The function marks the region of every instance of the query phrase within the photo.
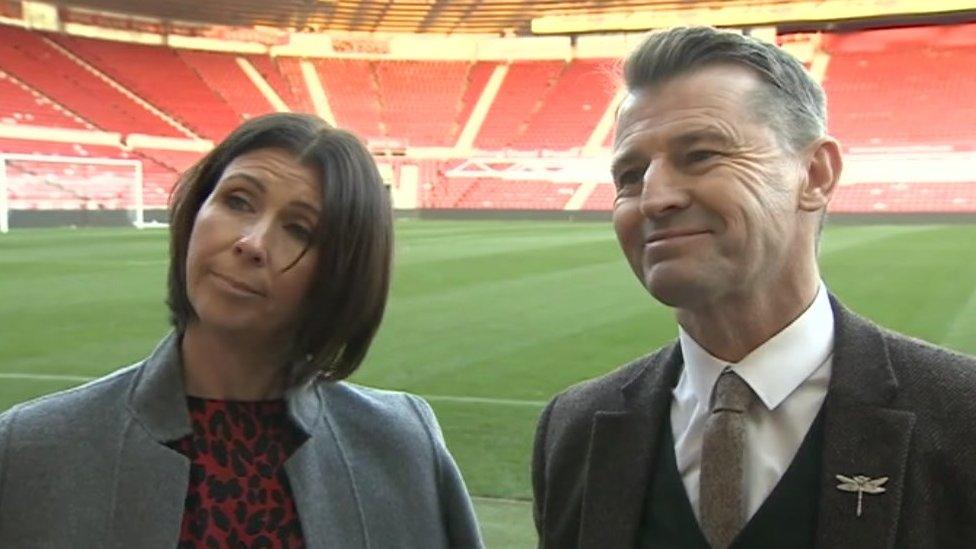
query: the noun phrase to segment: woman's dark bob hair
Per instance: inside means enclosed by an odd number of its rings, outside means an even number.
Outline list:
[[[393,241],[392,214],[388,196],[372,156],[358,138],[349,132],[333,128],[317,117],[306,114],[280,113],[253,118],[237,128],[181,178],[171,198],[170,213],[171,239],[167,302],[175,329],[182,334],[196,316],[187,296],[186,267],[188,245],[198,211],[213,190],[227,165],[238,156],[257,149],[274,148],[290,152],[303,164],[313,168],[320,176],[323,211],[310,246],[320,250],[311,288],[299,316],[291,346],[286,353],[288,382],[292,387],[320,376],[332,381],[344,379],[353,373],[362,362],[383,317],[389,289]]]

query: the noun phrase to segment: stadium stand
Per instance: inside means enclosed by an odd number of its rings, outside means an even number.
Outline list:
[[[482,61],[479,61],[473,64],[467,76],[464,92],[461,99],[461,106],[457,116],[457,120],[459,127],[464,125],[469,119],[475,106],[485,89],[487,83],[498,63]]]
[[[485,178],[444,178],[429,191],[427,199],[423,202],[426,207],[436,209],[491,209],[514,210],[561,210],[579,187],[580,183],[554,183],[542,181],[519,181]]]
[[[476,179],[458,178],[441,178],[435,183],[428,183],[421,191],[422,197],[420,201],[420,207],[430,209],[449,209],[456,208],[458,203],[461,199],[476,183]]]
[[[165,136],[182,136],[175,129],[75,62],[53,46],[49,36],[12,27],[0,26],[0,70],[6,71],[34,89],[99,129],[129,133],[135,132]],[[120,44],[112,44],[116,47],[126,47]]]
[[[602,210],[606,211],[611,209],[616,195],[616,190],[613,184],[602,184],[595,187],[593,191],[581,207],[582,210]]]
[[[274,111],[273,107],[246,75],[237,62],[236,56],[218,53],[187,50],[179,50],[178,55],[190,68],[194,70],[212,91],[224,101],[237,115],[240,120],[246,120],[267,112]]]
[[[472,85],[469,74],[475,64],[466,62],[434,61],[391,61],[387,62],[372,62],[371,66],[375,72],[380,108],[380,116],[388,138],[402,139],[411,146],[452,146],[460,130],[459,113],[465,110],[464,99]],[[481,89],[472,89],[471,94],[480,94]]]
[[[501,61],[453,61],[353,58],[320,58],[224,53],[107,41],[0,26],[0,124],[11,127],[118,133],[119,146],[65,144],[62,138],[33,134],[28,141],[0,138],[0,151],[143,159],[147,197],[162,206],[175,180],[203,154],[165,143],[126,144],[132,134],[182,139],[219,139],[243,120],[275,109],[241,65],[250,65],[290,110],[311,112],[316,109],[301,64],[310,61],[337,123],[376,143],[397,143],[419,150],[426,147],[448,156],[482,96],[489,98],[485,120],[468,135],[479,155],[579,155],[611,103],[615,90],[615,59],[511,60],[496,95],[486,93],[489,80]],[[976,23],[824,34],[797,38],[793,47],[808,47],[811,56],[827,60],[824,75],[831,130],[851,153],[896,154],[905,150],[934,150],[949,153],[976,150],[976,84],[967,73],[976,63]],[[610,210],[613,199],[613,186],[600,183],[591,190],[578,184],[483,178],[450,178],[440,175],[419,180],[417,202],[420,208]],[[976,212],[973,187],[966,174],[909,184],[882,181],[848,181],[838,190],[834,212]],[[608,149],[612,135],[602,145]]]
[[[21,124],[51,127],[81,129],[94,129],[91,125],[86,123],[73,114],[54,103],[44,95],[28,87],[4,73],[0,71],[0,123],[15,125]]]
[[[561,210],[580,184],[574,183],[556,183],[533,181],[516,181],[485,179],[478,179],[458,201],[454,207],[458,209],[540,210]]]
[[[313,61],[339,126],[346,128],[367,139],[382,139],[387,135],[381,122],[379,92],[375,74],[370,61],[355,59],[319,59]]]
[[[276,60],[266,55],[252,55],[242,56],[248,60],[264,79],[291,110],[301,112],[314,112],[314,107],[310,98],[304,82],[300,80],[301,76],[296,59],[292,58],[280,58]],[[286,69],[292,78],[285,77]]]
[[[823,44],[830,56],[825,82],[828,98],[830,129],[848,146],[902,146],[944,144],[971,148],[976,142],[976,85],[971,75],[972,67],[976,66],[976,23],[967,25],[920,27],[866,31],[824,36]]]
[[[612,72],[615,62],[611,60],[588,60],[578,59],[569,64],[552,87],[538,111],[529,118],[524,132],[512,142],[512,147],[521,150],[567,150],[582,147],[588,138],[613,97],[617,84]]]
[[[831,203],[831,213],[971,213],[976,212],[976,182],[950,183],[937,183],[919,182],[910,184],[900,183],[894,184],[886,183],[846,185],[839,187]]]
[[[524,134],[531,116],[540,110],[549,93],[567,64],[562,61],[517,61],[512,64],[475,142],[475,148],[493,150],[512,148],[514,143]]]
[[[241,119],[220,95],[215,93],[193,69],[187,65],[174,49],[137,44],[126,44],[92,39],[55,35],[52,39],[134,92],[178,120],[196,135],[216,140],[220,139],[240,123]]]

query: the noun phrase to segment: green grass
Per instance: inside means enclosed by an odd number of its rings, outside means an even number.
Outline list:
[[[641,290],[618,250],[609,224],[542,222],[439,222],[407,220],[398,223],[398,245],[393,294],[384,325],[367,362],[353,380],[360,383],[414,392],[429,397],[472,492],[477,495],[480,518],[492,547],[530,547],[533,543],[529,506],[506,500],[530,498],[529,457],[535,421],[544,400],[570,384],[600,374],[675,337],[676,329],[669,310],[655,303]],[[0,410],[25,399],[71,386],[75,381],[10,378],[9,374],[97,376],[145,356],[167,329],[164,295],[167,241],[163,231],[19,229],[0,237],[0,376]],[[850,307],[886,326],[969,353],[976,353],[976,225],[827,227],[821,257],[826,282]]]

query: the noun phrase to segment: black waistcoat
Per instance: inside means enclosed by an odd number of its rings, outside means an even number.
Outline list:
[[[817,504],[820,492],[821,462],[823,443],[823,410],[821,409],[784,475],[733,543],[732,549],[761,548],[787,548],[794,549],[814,547],[817,522]],[[677,468],[669,412],[664,417],[645,500],[643,518],[639,529],[637,546],[643,548],[695,548],[708,549],[708,544],[695,517]]]

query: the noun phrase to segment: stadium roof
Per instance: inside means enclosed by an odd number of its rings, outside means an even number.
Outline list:
[[[63,0],[56,3],[66,7],[75,7],[171,20],[240,26],[260,25],[283,28],[377,32],[481,33],[496,34],[512,33],[529,34],[532,19],[542,16],[597,14],[639,8],[646,10],[655,8],[710,7],[733,4],[743,4],[743,0],[583,0],[378,0],[360,1],[338,0]],[[798,0],[772,0],[770,4],[787,4]]]
[[[863,18],[888,19],[909,16],[968,13],[970,19],[976,12],[975,0],[929,0],[922,4],[914,0],[871,0],[850,3],[842,0],[642,0],[229,0],[54,0],[59,6],[146,17],[160,20],[248,27],[261,26],[296,30],[404,33],[473,33],[498,35],[543,33],[570,33],[605,30],[637,30],[685,23],[690,19],[723,26],[740,26],[748,23],[733,21],[726,17],[715,20],[712,14],[735,12],[754,23],[851,20]]]

